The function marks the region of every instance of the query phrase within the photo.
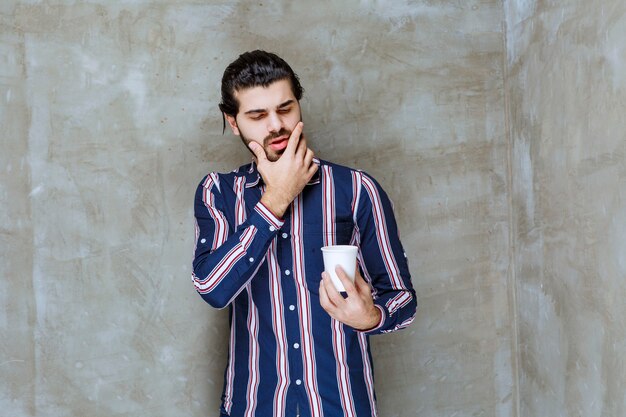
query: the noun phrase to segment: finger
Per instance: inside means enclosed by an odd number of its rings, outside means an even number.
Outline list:
[[[336,266],[335,270],[346,291],[349,295],[353,295],[357,293],[357,291],[353,282],[352,281],[341,267],[342,266]]]
[[[310,167],[310,166],[313,162],[314,155],[314,151],[312,149],[308,148],[307,147],[306,152],[304,158],[304,163],[306,167]]]
[[[330,276],[327,272],[322,272],[322,282],[327,295],[329,300],[334,307],[339,308],[345,301],[335,286]]]
[[[364,278],[362,276],[357,268],[355,275],[355,285],[360,292],[362,292],[366,291],[370,293],[371,293],[371,288],[368,282],[366,282]]]
[[[325,310],[330,313],[330,310],[332,310],[332,304],[331,304],[324,285],[323,280],[320,283],[319,294],[320,304],[324,309]]]
[[[304,133],[297,144],[297,146],[295,152],[296,159],[300,160],[304,160],[307,150],[308,150],[306,136],[305,138]]]
[[[267,156],[262,146],[255,142],[251,142],[247,145],[254,154],[257,159],[257,162],[267,161]]]
[[[296,124],[296,125],[293,130],[290,137],[289,138],[287,146],[285,150],[285,153],[289,152],[293,154],[294,154],[297,148],[297,144],[299,143],[302,132],[303,127],[303,123],[301,121]]]
[[[314,176],[317,171],[318,171],[319,167],[316,163],[311,163],[311,164],[308,169],[308,172],[307,170],[309,180]]]

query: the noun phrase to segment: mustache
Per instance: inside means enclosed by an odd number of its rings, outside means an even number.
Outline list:
[[[285,135],[290,136],[292,132],[284,128],[281,128],[280,132],[273,133],[265,137],[263,141],[264,145],[267,146],[272,140]]]

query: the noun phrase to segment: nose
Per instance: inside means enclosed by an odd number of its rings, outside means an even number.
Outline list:
[[[267,119],[268,123],[267,127],[268,131],[272,133],[276,133],[280,131],[282,127],[282,121],[277,113],[270,113]]]

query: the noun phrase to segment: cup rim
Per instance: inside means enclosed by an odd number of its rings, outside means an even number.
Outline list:
[[[329,246],[325,246],[321,247],[321,250],[325,252],[339,252],[344,251],[348,249],[353,250],[358,250],[358,247],[354,245],[327,245]]]

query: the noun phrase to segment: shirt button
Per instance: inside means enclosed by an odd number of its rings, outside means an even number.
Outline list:
[[[250,263],[254,262],[254,258],[252,257],[250,257],[249,260],[249,262],[252,262]]]
[[[286,276],[290,275],[290,270],[285,270],[284,274],[285,272],[285,275],[288,275]]]
[[[203,244],[206,243],[206,239],[204,238],[199,241]]]
[[[294,305],[290,305],[289,308],[290,312],[291,311],[295,310],[295,306]]]
[[[293,347],[295,348],[293,349],[299,349],[300,346],[299,343],[294,343]]]
[[[298,379],[294,382],[296,382],[296,385],[301,385],[302,381],[299,379]]]
[[[282,237],[286,239],[287,237],[288,239],[288,234],[286,233],[282,233]]]
[[[273,226],[269,226],[269,230],[272,232],[273,232],[277,229]]]

